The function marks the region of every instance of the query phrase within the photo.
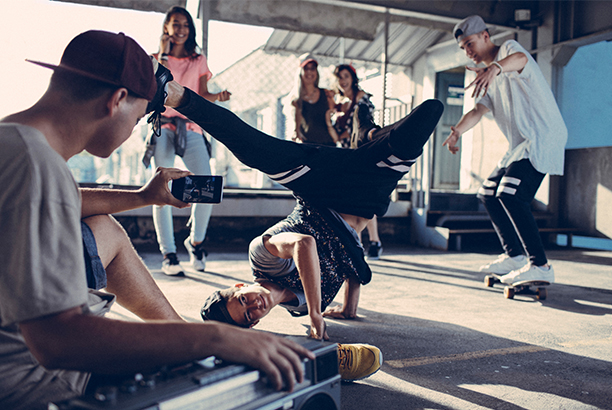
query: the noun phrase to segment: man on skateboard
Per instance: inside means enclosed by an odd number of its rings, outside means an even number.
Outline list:
[[[544,249],[530,205],[545,175],[563,175],[564,151],[567,138],[567,130],[553,95],[535,60],[518,42],[509,39],[499,46],[492,43],[487,27],[481,17],[475,15],[462,20],[455,26],[453,33],[460,47],[473,62],[484,66],[466,68],[476,73],[476,79],[466,88],[475,87],[472,96],[477,98],[475,108],[465,114],[451,130],[449,137],[443,142],[454,155],[458,152],[457,142],[462,134],[476,125],[485,113],[490,111],[509,142],[509,148],[492,173],[484,182],[478,193],[478,198],[483,202],[504,250],[498,259],[481,267],[481,271],[497,275],[502,283],[510,285],[520,282],[531,281],[554,282],[554,272],[546,257]]]

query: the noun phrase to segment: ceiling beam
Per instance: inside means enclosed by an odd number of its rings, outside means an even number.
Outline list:
[[[388,12],[390,17],[389,22],[400,22],[404,24],[428,28],[442,31],[451,32],[455,25],[466,16],[460,15],[450,15],[440,14],[440,9],[436,8],[435,4],[450,3],[454,4],[456,1],[437,2],[427,1],[391,1],[381,2],[365,1],[343,0],[303,0],[313,3],[331,5],[329,4],[339,5],[351,9],[357,9],[369,12],[383,15]],[[504,24],[494,23],[487,20],[488,25],[493,29],[497,31],[518,31],[518,28],[510,26]],[[471,3],[475,3],[472,1],[463,1],[462,4]],[[489,2],[479,1],[475,4],[491,3]],[[419,5],[418,8],[413,9],[414,5]],[[448,10],[450,7],[444,7],[443,10]],[[505,17],[503,21],[508,20]],[[475,14],[475,12],[467,14]]]
[[[325,35],[370,40],[374,39],[379,24],[383,17],[377,18],[369,11],[343,7],[341,2],[325,4],[302,0],[201,0],[200,6],[206,1],[210,11],[210,18],[214,20],[269,27],[280,29]]]

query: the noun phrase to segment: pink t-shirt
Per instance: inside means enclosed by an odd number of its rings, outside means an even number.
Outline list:
[[[200,77],[206,76],[208,81],[213,76],[208,66],[205,55],[200,55],[195,60],[188,57],[182,58],[176,58],[172,56],[168,56],[168,60],[166,66],[170,69],[175,81],[197,93],[199,92]],[[172,108],[167,107],[162,116],[169,117],[179,116],[183,118],[187,118]],[[187,124],[187,130],[196,132],[201,134],[203,130],[197,125],[191,122]],[[172,124],[164,124],[161,128],[168,128],[175,132],[175,126]],[[153,55],[157,58],[157,54]]]

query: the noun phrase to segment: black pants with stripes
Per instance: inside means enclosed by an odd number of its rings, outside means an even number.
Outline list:
[[[532,264],[539,266],[547,265],[547,259],[536,221],[531,210],[531,204],[540,185],[545,175],[537,171],[527,158],[510,164],[507,168],[496,168],[484,183],[478,194],[478,198],[482,201],[487,211],[504,250],[510,257],[526,254]]]
[[[314,205],[333,209],[338,212],[367,218],[384,215],[389,205],[390,195],[399,181],[422,152],[422,148],[435,128],[443,112],[442,102],[435,100],[426,101],[401,120],[376,132],[377,139],[353,150],[349,149],[298,143],[269,136],[247,124],[230,111],[206,100],[187,88],[184,104],[176,109],[196,123],[230,150],[243,164],[261,171],[275,181],[293,191],[295,195]]]

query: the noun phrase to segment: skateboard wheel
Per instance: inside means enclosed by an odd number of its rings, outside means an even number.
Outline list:
[[[513,288],[509,287],[505,287],[504,290],[504,294],[505,298],[509,299],[513,299],[515,294],[515,290]]]
[[[536,294],[538,300],[546,300],[547,296],[547,289],[543,287],[541,287],[537,289]]]
[[[489,275],[488,275],[484,277],[484,282],[487,287],[493,287],[493,286],[495,282],[493,277]]]

